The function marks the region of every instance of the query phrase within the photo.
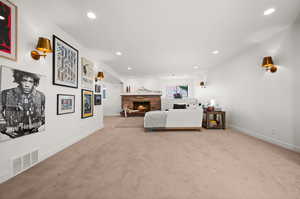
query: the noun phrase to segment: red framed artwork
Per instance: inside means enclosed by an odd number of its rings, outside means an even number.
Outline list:
[[[2,57],[15,61],[17,60],[17,8],[14,4],[7,0],[0,0],[0,57]]]

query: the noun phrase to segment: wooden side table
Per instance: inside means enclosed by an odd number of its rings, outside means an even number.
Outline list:
[[[225,129],[226,120],[225,119],[225,111],[210,111],[204,110],[203,114],[203,120],[202,125],[204,128],[211,129]],[[212,127],[210,124],[211,120],[216,121],[217,125]]]

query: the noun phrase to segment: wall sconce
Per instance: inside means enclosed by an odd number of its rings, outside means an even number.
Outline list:
[[[264,57],[263,59],[262,68],[263,66],[266,70],[272,72],[270,73],[275,73],[277,70],[277,68],[274,64],[271,56],[266,56],[268,57]]]
[[[103,78],[104,80],[104,73],[103,72],[99,72],[98,71],[97,76],[95,79],[96,83],[99,79],[100,82]]]
[[[201,81],[200,84],[201,88],[206,88],[206,83],[203,81]]]
[[[42,51],[43,53],[44,54],[39,54],[39,52],[34,50],[35,51],[31,51],[31,57],[35,60],[39,60],[41,56],[46,57],[46,53],[50,53],[52,52],[51,43],[49,39],[45,38],[39,37],[38,43],[36,47],[36,50]]]

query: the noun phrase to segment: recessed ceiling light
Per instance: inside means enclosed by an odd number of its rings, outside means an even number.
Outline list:
[[[264,14],[265,16],[270,15],[276,11],[275,8],[270,8],[266,10],[265,9]]]
[[[220,51],[216,50],[211,53],[213,54],[219,54],[219,52]]]
[[[199,66],[194,66],[193,68],[195,69],[199,69]]]
[[[132,70],[132,68],[130,67],[126,68],[129,70]]]
[[[95,13],[91,12],[88,12],[87,15],[88,18],[92,19],[96,19],[96,17]]]
[[[117,56],[122,56],[122,52],[119,51],[115,53]]]
[[[0,15],[0,20],[5,20],[5,17],[4,17]]]

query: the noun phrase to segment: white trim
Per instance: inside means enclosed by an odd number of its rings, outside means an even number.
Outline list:
[[[8,180],[13,177],[14,176],[12,176],[10,171],[6,171],[6,173],[4,175],[0,176],[0,184]]]
[[[299,146],[282,141],[281,140],[266,136],[260,133],[251,131],[251,130],[241,127],[240,127],[236,125],[230,124],[229,127],[235,130],[240,132],[241,133],[246,134],[250,136],[255,137],[261,140],[277,145],[282,147],[296,152],[300,152],[300,146]]]

